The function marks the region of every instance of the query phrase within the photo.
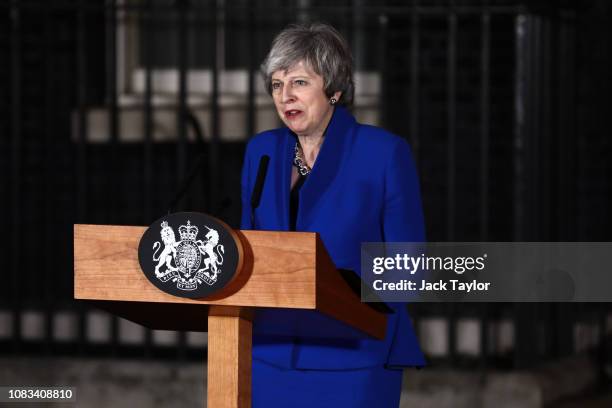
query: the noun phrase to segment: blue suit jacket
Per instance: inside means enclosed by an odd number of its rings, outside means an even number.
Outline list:
[[[359,124],[349,112],[341,107],[336,107],[314,167],[301,189],[296,227],[298,231],[318,232],[336,267],[360,271],[360,251],[362,242],[424,242],[424,227],[418,180],[408,144],[402,139],[376,127]],[[342,369],[368,367],[384,364],[391,366],[424,366],[425,362],[404,304],[390,304],[396,312],[388,317],[387,335],[384,340],[331,340],[325,341],[300,338],[286,338],[257,335],[256,327],[253,342],[253,357],[282,367],[304,369]],[[242,229],[289,230],[289,201],[293,152],[296,137],[287,127],[261,133],[252,138],[247,146],[242,176]],[[255,212],[254,225],[251,224],[250,202],[260,158],[264,155],[270,155],[270,162],[259,207]]]

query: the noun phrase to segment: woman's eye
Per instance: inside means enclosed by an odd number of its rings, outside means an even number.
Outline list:
[[[297,80],[296,79],[295,84],[301,86],[307,85],[307,82],[304,80]]]
[[[277,83],[272,83],[272,88],[273,90],[277,90],[280,89],[281,85],[280,83],[276,82]]]

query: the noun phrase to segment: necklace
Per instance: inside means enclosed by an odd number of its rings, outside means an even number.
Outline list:
[[[308,175],[311,171],[311,168],[304,162],[306,161],[302,159],[302,156],[300,152],[301,150],[299,144],[299,142],[296,142],[294,149],[294,155],[293,164],[297,169],[300,175],[304,176]]]

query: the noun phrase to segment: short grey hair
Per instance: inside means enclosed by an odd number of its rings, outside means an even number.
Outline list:
[[[353,68],[353,59],[347,43],[338,31],[326,24],[320,23],[311,24],[298,24],[290,25],[278,34],[273,41],[270,51],[261,66],[261,70],[268,93],[272,94],[271,80],[273,72],[289,69],[302,60],[319,75],[323,78],[325,94],[330,97],[337,91],[343,92],[338,103],[349,107],[353,101],[354,91]]]

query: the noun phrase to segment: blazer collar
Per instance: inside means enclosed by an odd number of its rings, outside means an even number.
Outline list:
[[[341,165],[343,157],[350,146],[350,134],[356,123],[355,119],[344,107],[336,106],[326,131],[324,140],[312,170],[300,191],[300,198],[298,216],[296,225],[298,230],[306,229],[311,223],[312,218],[317,203],[336,177]],[[289,198],[293,152],[296,140],[295,134],[285,127],[285,139],[284,154],[287,161],[280,161],[284,163],[283,174],[281,178],[282,186],[279,190],[282,194],[282,199],[284,212],[282,223],[283,229],[288,229],[289,223]]]

